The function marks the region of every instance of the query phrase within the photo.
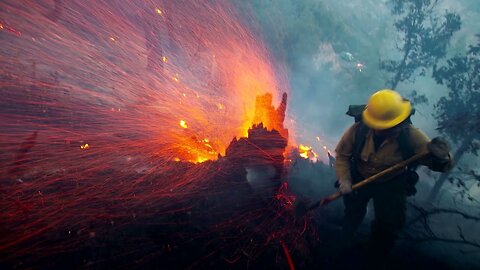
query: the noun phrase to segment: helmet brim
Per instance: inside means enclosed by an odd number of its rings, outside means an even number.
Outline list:
[[[391,128],[401,123],[409,117],[411,113],[412,107],[409,101],[404,101],[401,105],[402,109],[402,113],[394,119],[384,120],[377,119],[370,115],[367,107],[362,113],[362,121],[369,127],[375,130],[383,130]]]

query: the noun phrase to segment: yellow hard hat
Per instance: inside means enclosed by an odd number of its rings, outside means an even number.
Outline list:
[[[378,91],[371,96],[365,109],[362,114],[362,119],[365,124],[371,128],[377,130],[384,130],[395,126],[399,124],[409,117],[412,109],[409,101],[401,97],[401,95],[393,90],[384,89]]]

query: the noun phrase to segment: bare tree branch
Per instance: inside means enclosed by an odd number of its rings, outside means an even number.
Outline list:
[[[407,225],[407,227],[411,227],[410,232],[406,230],[403,234],[402,233],[404,240],[411,241],[418,243],[425,242],[439,242],[471,246],[476,250],[468,252],[480,252],[480,243],[467,239],[460,225],[457,223],[458,238],[447,238],[436,235],[430,226],[429,219],[432,215],[445,214],[450,214],[459,215],[465,219],[476,221],[480,221],[480,217],[468,214],[455,209],[446,209],[440,208],[426,209],[412,203],[408,204],[420,214],[411,220]],[[421,226],[420,228],[413,226],[419,223],[421,220]]]
[[[465,213],[459,210],[454,209],[438,208],[434,208],[427,210],[419,206],[412,203],[409,203],[410,206],[419,212],[420,212],[420,215],[410,221],[407,226],[417,222],[421,219],[424,219],[429,217],[429,216],[441,214],[453,214],[462,216],[464,218],[469,220],[480,221],[480,216],[476,216]]]

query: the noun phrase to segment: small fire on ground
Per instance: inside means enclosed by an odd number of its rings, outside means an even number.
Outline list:
[[[319,160],[320,156],[314,149],[314,148],[315,147],[302,144],[301,143],[298,147],[299,156],[305,159],[308,159],[314,162],[316,162]],[[320,151],[324,151],[325,153],[325,161],[330,162],[330,161],[333,157],[331,153],[333,152],[324,144],[322,139],[318,136],[316,138],[320,148]]]

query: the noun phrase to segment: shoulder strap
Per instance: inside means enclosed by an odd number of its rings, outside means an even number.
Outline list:
[[[404,127],[401,130],[398,136],[397,141],[401,151],[403,159],[405,160],[415,155],[415,152],[411,143],[410,139],[409,128],[408,130],[409,123],[406,123]],[[412,170],[416,169],[417,166],[418,168],[418,163],[415,163],[407,167]]]
[[[359,160],[363,147],[364,147],[367,134],[369,132],[370,128],[367,126],[361,121],[360,122],[359,120],[357,129],[355,135],[353,149],[352,154],[352,158],[355,160]]]

